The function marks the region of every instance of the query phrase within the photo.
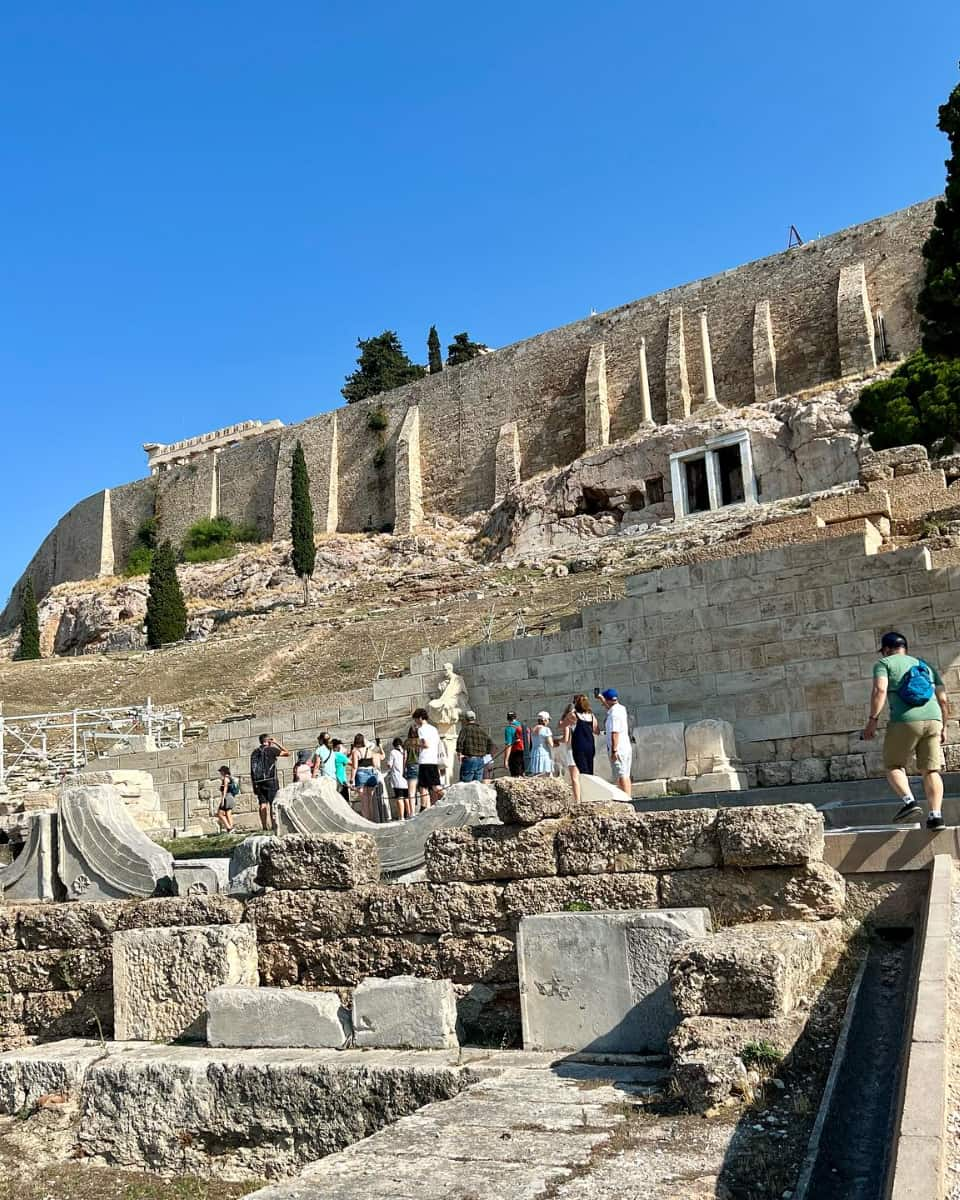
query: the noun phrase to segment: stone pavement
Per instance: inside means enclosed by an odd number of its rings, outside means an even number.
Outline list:
[[[666,1078],[658,1059],[640,1060],[619,1065],[599,1065],[518,1052],[484,1054],[482,1064],[502,1069],[449,1101],[428,1105],[360,1142],[307,1167],[299,1177],[251,1193],[247,1200],[475,1200],[484,1195],[510,1200],[692,1200],[715,1195],[717,1176],[734,1127],[730,1123],[697,1121],[695,1137],[690,1133],[689,1118],[657,1117],[641,1112],[639,1100],[659,1094]],[[462,1063],[471,1065],[468,1051]]]

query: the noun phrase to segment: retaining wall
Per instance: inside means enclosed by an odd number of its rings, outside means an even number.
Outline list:
[[[715,276],[678,287],[556,329],[366,401],[338,409],[339,528],[348,532],[394,524],[394,460],[397,436],[408,406],[419,405],[424,510],[462,515],[492,506],[496,493],[496,445],[503,424],[516,422],[522,478],[571,462],[587,448],[585,387],[590,348],[603,344],[610,439],[623,439],[641,426],[640,343],[644,339],[654,421],[682,419],[688,406],[695,411],[705,398],[699,313],[707,313],[717,398],[723,407],[738,408],[762,396],[787,395],[871,366],[874,352],[870,315],[878,306],[883,310],[889,354],[907,354],[919,341],[914,303],[923,268],[920,251],[932,221],[933,202],[929,201]],[[254,521],[265,536],[286,537],[289,473],[278,468],[296,437],[304,441],[318,508],[324,514],[330,483],[325,448],[329,414],[222,451],[219,512],[235,521]],[[161,473],[157,486],[163,534],[177,540],[191,523],[211,514],[212,457]],[[70,578],[46,552],[35,568],[41,596],[54,583]],[[98,573],[101,528],[91,512],[78,538],[95,546]],[[387,418],[382,435],[369,429],[370,412],[382,408]],[[17,609],[8,605],[2,619],[15,620]],[[762,337],[757,335],[758,312],[764,314]]]

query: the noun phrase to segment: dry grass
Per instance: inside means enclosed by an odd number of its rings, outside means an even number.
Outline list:
[[[255,1182],[235,1183],[191,1178],[169,1179],[110,1169],[88,1168],[77,1165],[40,1170],[27,1179],[0,1179],[0,1200],[230,1200],[247,1195],[261,1185]]]

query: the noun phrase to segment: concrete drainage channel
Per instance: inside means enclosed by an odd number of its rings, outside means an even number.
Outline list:
[[[880,930],[861,966],[851,993],[794,1200],[935,1200],[943,1194],[945,1103],[947,1063],[946,998],[952,868],[950,856],[938,855],[933,864],[922,936],[917,939],[909,928]]]

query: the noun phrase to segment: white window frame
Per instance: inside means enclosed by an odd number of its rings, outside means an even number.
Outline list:
[[[706,467],[710,512],[733,505],[722,505],[722,488],[716,451],[731,446],[739,446],[744,489],[744,500],[736,503],[757,504],[757,495],[749,433],[745,430],[708,439],[702,446],[676,452],[670,455],[670,469],[675,515],[678,519],[700,514],[691,512],[684,463],[703,457]]]

